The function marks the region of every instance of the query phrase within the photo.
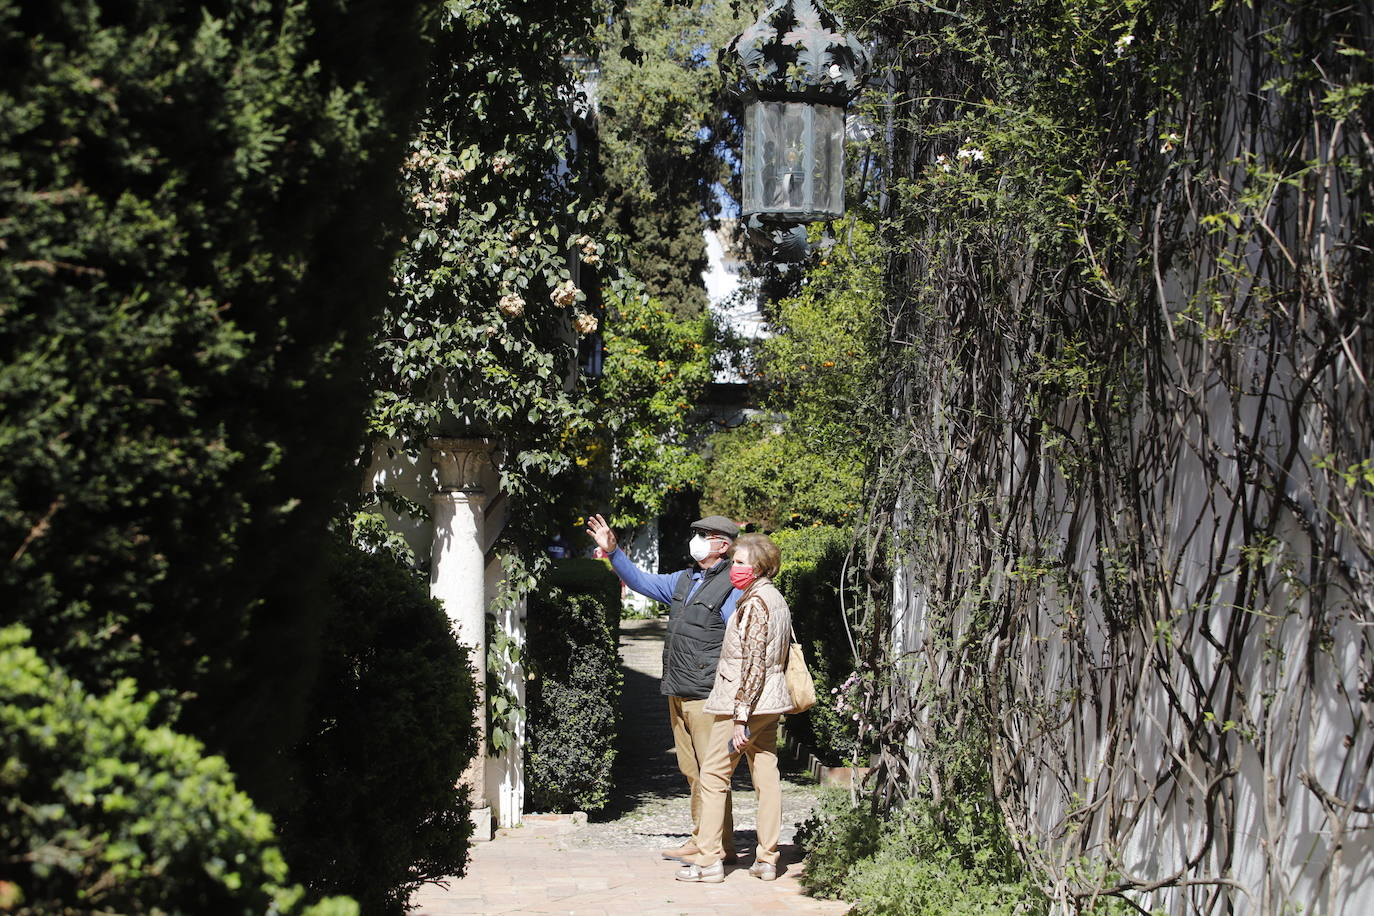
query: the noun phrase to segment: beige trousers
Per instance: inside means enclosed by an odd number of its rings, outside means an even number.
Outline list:
[[[690,806],[693,829],[693,842],[701,849],[702,818],[701,775],[704,761],[709,751],[714,734],[713,727],[717,717],[702,710],[706,699],[689,700],[676,697],[669,697],[669,713],[679,768],[688,781],[691,799]],[[713,833],[717,843],[723,845],[722,855],[734,855],[732,804],[727,780],[723,802],[715,807]]]
[[[756,829],[757,838],[756,861],[777,864],[781,824],[781,788],[776,749],[780,714],[752,716],[748,722],[752,740],[741,749],[731,752],[728,746],[735,725],[731,716],[715,716],[711,729],[711,743],[700,775],[701,797],[701,817],[697,843],[700,853],[695,862],[708,867],[729,853],[719,832],[706,832],[711,825],[721,823],[721,807],[728,808],[731,778],[742,752],[747,759],[753,785],[758,797]]]

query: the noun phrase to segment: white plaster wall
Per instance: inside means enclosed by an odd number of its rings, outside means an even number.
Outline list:
[[[1305,456],[1289,494],[1309,512],[1304,523],[1289,512],[1276,529],[1277,556],[1263,571],[1274,591],[1266,608],[1236,607],[1236,574],[1242,565],[1241,534],[1230,522],[1245,502],[1264,495],[1234,464],[1232,430],[1261,431],[1270,457],[1287,451],[1291,431],[1273,417],[1261,417],[1256,397],[1232,398],[1218,385],[1207,405],[1208,437],[1197,420],[1185,431],[1194,448],[1179,450],[1150,510],[1162,523],[1157,547],[1173,623],[1167,638],[1154,631],[1112,632],[1099,597],[1097,532],[1090,495],[1070,492],[1045,463],[1037,512],[1064,545],[1076,529],[1076,549],[1066,554],[1068,592],[1050,583],[1012,624],[1005,638],[977,633],[966,611],[954,611],[954,632],[988,641],[990,654],[1014,659],[994,769],[1009,809],[1030,819],[1029,843],[1054,875],[1118,861],[1132,879],[1165,885],[1130,898],[1150,914],[1232,913],[1268,916],[1364,916],[1374,910],[1374,704],[1371,700],[1369,595],[1330,592],[1322,609],[1314,608],[1307,524],[1322,524],[1322,484],[1311,473],[1310,456],[1323,453],[1315,416],[1304,426],[1298,446]],[[961,676],[944,644],[936,645],[925,569],[915,555],[895,572],[892,645],[917,680],[931,680],[949,691]],[[1233,772],[1217,772],[1177,741],[1187,725],[1233,692],[1243,705],[1217,717],[1261,724],[1254,735],[1215,724],[1210,739],[1227,750]],[[1354,802],[1359,812],[1326,808],[1314,786]],[[1009,490],[1030,457],[1016,448],[1002,484]],[[1125,814],[1116,820],[1083,814],[1106,802]],[[1208,805],[1222,806],[1230,815],[1211,835]],[[1344,563],[1358,567],[1365,562],[1345,539],[1339,552]],[[989,592],[998,596],[1010,583],[1003,570],[994,572]],[[920,773],[921,745],[912,740],[911,769]],[[1318,619],[1327,621],[1329,639],[1314,639]],[[1104,710],[1104,698],[1125,696],[1126,705]],[[1034,717],[1019,702],[1059,712]],[[1221,578],[1212,583],[1215,555],[1223,558]],[[1275,385],[1288,384],[1280,369]]]
[[[428,512],[431,508],[432,496],[437,487],[436,471],[426,449],[418,455],[407,454],[399,441],[377,443],[373,448],[372,461],[364,477],[362,492],[367,493],[382,490],[393,491],[406,500],[419,504]],[[428,518],[399,514],[383,503],[382,511],[391,529],[403,535],[417,560],[427,565],[430,557],[432,538],[432,525]]]
[[[633,530],[630,537],[626,539],[622,547],[627,556],[638,566],[647,572],[654,573],[658,572],[660,530],[658,520],[654,518],[647,523]],[[656,602],[629,589],[622,582],[621,589],[622,608],[624,612],[652,615],[664,611],[663,606]]]

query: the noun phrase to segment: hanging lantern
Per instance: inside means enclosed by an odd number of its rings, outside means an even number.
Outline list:
[[[756,22],[727,44],[722,57],[732,56],[740,74],[739,89],[745,100],[742,215],[747,221],[790,224],[839,218],[844,212],[844,151],[846,107],[859,91],[866,56],[856,37],[844,34],[838,17],[813,0],[774,0]]]

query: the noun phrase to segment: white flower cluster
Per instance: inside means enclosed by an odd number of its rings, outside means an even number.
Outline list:
[[[502,296],[498,302],[498,307],[502,312],[511,317],[519,317],[524,314],[525,300],[517,294],[512,292]]]
[[[447,192],[436,192],[430,197],[415,191],[411,197],[413,206],[418,210],[425,212],[431,212],[441,216],[447,212],[452,195]]]
[[[599,326],[599,320],[594,316],[585,312],[579,312],[573,319],[574,328],[581,334],[587,335],[596,332]]]
[[[594,239],[587,235],[582,235],[573,241],[580,250],[581,260],[588,265],[595,266],[601,262],[603,249]]]
[[[454,196],[451,190],[443,190],[459,183],[469,175],[467,171],[453,166],[443,157],[430,150],[423,149],[412,152],[404,163],[404,171],[417,178],[422,173],[430,190],[414,190],[409,198],[416,210],[442,215],[446,213]]]
[[[980,163],[986,161],[986,154],[984,150],[974,147],[964,146],[957,150],[953,159],[943,154],[936,157],[935,163],[942,171],[949,172],[957,165],[968,165],[974,163]]]
[[[467,177],[468,171],[454,166],[444,158],[429,150],[416,150],[405,160],[404,169],[411,173],[425,172],[435,183],[444,184],[458,183]]]
[[[438,156],[430,150],[420,149],[414,151],[405,161],[404,166],[407,171],[419,171],[432,169],[439,161]]]
[[[554,304],[562,308],[570,306],[577,300],[578,292],[575,286],[570,279],[559,284],[552,292],[550,297]]]

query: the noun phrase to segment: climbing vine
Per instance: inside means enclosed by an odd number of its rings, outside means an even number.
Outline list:
[[[1370,298],[1374,153],[1367,111],[1374,88],[1374,12],[1334,3],[1089,3],[889,3],[852,12],[885,54],[886,85],[868,98],[886,148],[877,216],[886,267],[884,381],[897,433],[871,488],[866,541],[855,556],[870,582],[870,604],[855,613],[868,666],[892,671],[865,699],[885,738],[880,784],[887,797],[986,792],[1053,905],[1078,913],[1113,895],[1143,913],[1341,913],[1361,893],[1355,863],[1370,851],[1374,741],[1374,544],[1371,540],[1374,335]],[[970,746],[984,749],[979,780],[959,765]]]
[[[452,56],[436,65],[427,114],[412,142],[403,178],[412,210],[403,253],[396,264],[393,302],[379,337],[373,374],[374,407],[370,421],[372,434],[417,448],[432,434],[500,435],[506,450],[501,489],[519,495],[568,467],[559,436],[586,425],[589,405],[576,373],[579,339],[597,332],[595,271],[606,248],[589,230],[600,218],[594,200],[581,184],[586,143],[579,140],[575,75],[563,58],[589,46],[595,3],[563,4],[554,15],[518,0],[495,5],[449,0],[449,28],[463,37],[447,44]]]

